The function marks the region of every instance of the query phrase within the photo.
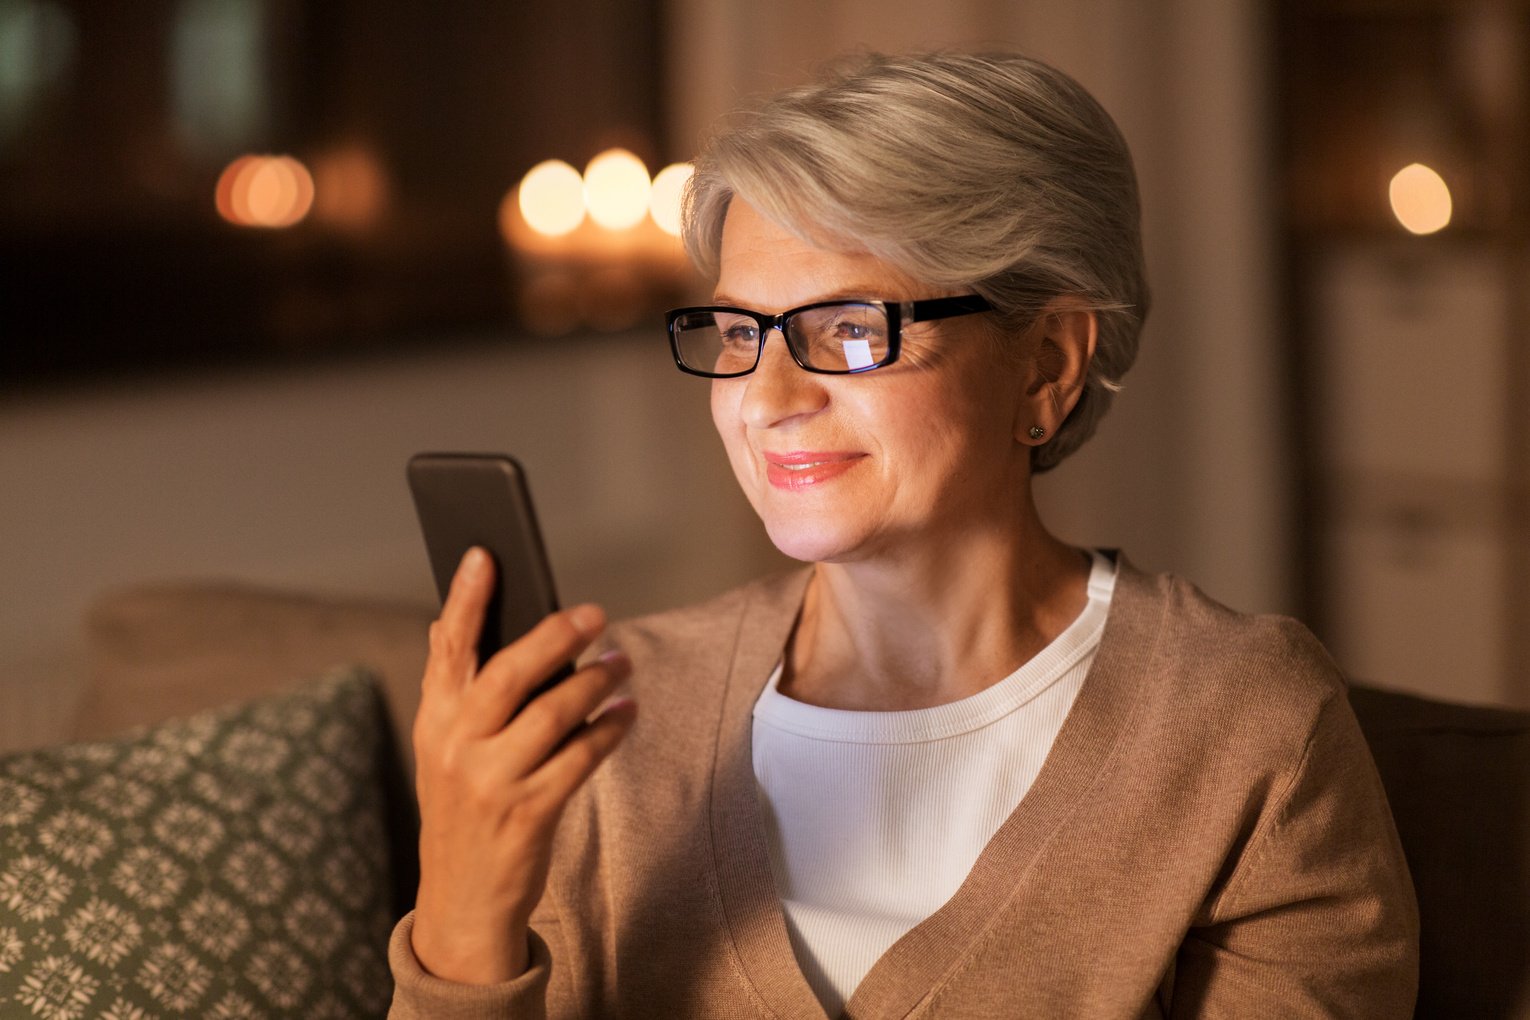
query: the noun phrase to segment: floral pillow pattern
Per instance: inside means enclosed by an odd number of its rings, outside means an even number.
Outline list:
[[[0,1016],[68,1020],[139,1020],[170,1016],[233,1018],[383,1016],[392,995],[385,948],[392,923],[385,809],[376,764],[385,726],[370,675],[351,669],[294,692],[137,731],[114,741],[73,745],[0,757]]]

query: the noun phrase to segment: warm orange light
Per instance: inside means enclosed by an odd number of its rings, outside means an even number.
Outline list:
[[[1452,216],[1453,206],[1450,192],[1445,180],[1434,170],[1417,162],[1398,171],[1391,180],[1389,187],[1389,197],[1394,214],[1404,228],[1416,235],[1433,234],[1448,225]]]
[[[591,217],[598,224],[611,230],[625,230],[637,225],[648,212],[651,183],[646,167],[634,154],[622,149],[610,149],[594,157],[587,166],[583,178],[585,202]]]
[[[263,226],[276,226],[282,224],[296,203],[298,188],[294,176],[284,164],[269,159],[261,161],[250,173],[245,193],[245,201],[247,214],[252,224]]]
[[[666,233],[673,236],[679,236],[681,223],[681,199],[684,187],[695,169],[691,163],[676,163],[663,168],[653,180],[649,202],[650,214],[657,225]]]
[[[236,225],[250,227],[279,228],[289,227],[301,221],[311,209],[315,195],[312,175],[299,161],[287,156],[259,156],[247,155],[237,159],[227,167],[220,177],[215,194],[217,209],[223,218]]]
[[[235,209],[234,200],[235,184],[242,179],[244,172],[258,157],[247,155],[238,158],[228,165],[219,177],[215,192],[215,202],[218,214],[228,222],[243,225],[243,214]]]
[[[317,218],[344,228],[360,229],[375,224],[388,204],[389,183],[387,174],[378,159],[370,150],[358,145],[350,145],[330,151],[314,163],[315,202],[312,214]]]
[[[546,160],[533,167],[519,183],[517,202],[520,213],[527,224],[540,235],[555,237],[570,233],[583,221],[585,213],[583,182],[577,170],[562,160]]]

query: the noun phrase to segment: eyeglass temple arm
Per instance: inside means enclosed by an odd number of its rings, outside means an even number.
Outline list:
[[[900,318],[905,323],[928,321],[991,310],[993,306],[984,298],[978,295],[957,296],[899,303],[898,307]]]

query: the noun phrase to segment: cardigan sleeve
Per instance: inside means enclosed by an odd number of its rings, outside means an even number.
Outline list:
[[[549,938],[556,940],[557,922],[539,919],[529,931],[529,968],[524,974],[510,981],[484,986],[463,984],[437,978],[423,969],[414,954],[410,939],[414,917],[412,911],[396,925],[389,946],[389,963],[395,984],[389,1020],[545,1020],[574,1014],[561,1000],[568,989],[551,980],[554,970]]]
[[[1200,925],[1192,928],[1176,956],[1170,1015],[1174,1018],[1268,1016],[1405,1018],[1412,1015],[1418,980],[1418,910],[1405,859],[1376,769],[1347,699],[1338,692],[1322,706],[1298,765],[1263,812],[1232,876]]]

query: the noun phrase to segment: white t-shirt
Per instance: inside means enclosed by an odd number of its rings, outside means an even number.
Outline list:
[[[766,821],[772,868],[798,963],[828,1013],[836,1016],[870,967],[899,938],[944,904],[967,876],[978,855],[1028,791],[1049,752],[1091,664],[1102,633],[1115,583],[1115,563],[1095,552],[1085,609],[1053,642],[1009,676],[971,697],[931,708],[905,711],[845,711],[804,704],[779,693],[779,663],[753,710],[753,766]]]

